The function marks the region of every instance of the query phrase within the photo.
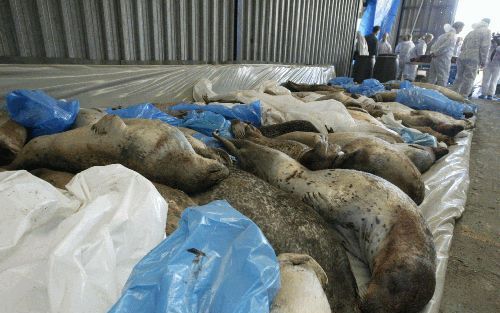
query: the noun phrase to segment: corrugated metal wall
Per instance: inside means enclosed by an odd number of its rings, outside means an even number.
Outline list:
[[[0,0],[0,57],[2,62],[93,63],[164,63],[184,61],[191,63],[260,62],[275,62],[291,64],[334,64],[340,73],[347,73],[350,63],[356,18],[359,0],[130,0]]]
[[[178,61],[225,62],[233,59],[234,15],[234,0],[180,0],[36,0],[0,0],[0,56],[40,57],[65,59],[69,58],[114,61]]]
[[[350,0],[245,0],[243,10],[243,29],[242,56],[243,60],[299,64],[334,64],[339,73],[347,73],[349,68],[359,5],[359,1]]]
[[[455,15],[458,3],[458,0],[402,0],[402,10],[400,10],[399,21],[396,22],[396,27],[393,30],[392,38],[396,39],[397,35],[409,34],[413,28],[413,33],[412,33],[414,40],[426,33],[431,33],[436,37],[444,33],[443,26],[444,24],[454,22]],[[422,7],[419,14],[420,5]]]

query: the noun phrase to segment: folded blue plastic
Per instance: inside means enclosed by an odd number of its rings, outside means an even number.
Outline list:
[[[164,122],[174,126],[178,126],[181,122],[181,120],[162,111],[156,107],[151,103],[141,103],[143,104],[138,104],[124,108],[118,109],[108,109],[105,111],[109,114],[120,116],[122,118],[130,118],[149,119],[153,119],[160,120]]]
[[[170,107],[170,110],[177,111],[189,111],[191,110],[208,111],[219,114],[223,116],[230,121],[235,119],[244,121],[253,125],[257,127],[261,127],[261,105],[259,100],[256,101],[248,104],[235,105],[231,107],[215,103],[205,105],[191,104],[180,104]]]
[[[280,287],[279,265],[273,249],[258,227],[253,222],[231,207],[228,202],[222,200],[212,202],[204,206],[187,208],[182,215],[178,229],[143,258],[134,268],[117,303],[111,308],[110,313],[268,313],[269,308]]]
[[[48,135],[62,132],[70,128],[73,124],[79,111],[80,106],[78,100],[64,101],[66,100],[57,100],[49,96],[40,90],[15,90],[7,94],[6,98],[7,108],[10,116],[13,120],[27,128],[31,137],[35,137],[43,135]]]

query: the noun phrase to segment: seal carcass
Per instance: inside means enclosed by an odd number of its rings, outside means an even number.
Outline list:
[[[104,165],[119,163],[142,174],[152,180],[188,192],[203,190],[228,176],[228,169],[219,162],[199,156],[193,149],[182,133],[174,127],[160,121],[131,119],[124,121],[117,116],[111,115],[105,115],[98,123],[57,134],[37,137],[27,144],[8,168],[13,169],[31,169],[43,167],[72,172],[78,172],[93,166]]]
[[[397,150],[405,154],[413,163],[418,169],[421,173],[425,173],[437,160],[448,153],[448,149],[443,147],[428,147],[415,144],[396,144],[392,146]]]
[[[410,198],[394,185],[374,175],[353,170],[336,169],[332,170],[310,171],[283,153],[245,140],[229,140],[216,135],[232,154],[237,157],[242,167],[250,171],[272,184],[301,198],[317,210],[342,234],[346,248],[353,254],[366,262],[371,272],[371,279],[362,303],[362,311],[369,312],[415,313],[420,311],[433,296],[435,285],[435,261],[436,255],[432,236],[418,208]]]
[[[307,255],[288,253],[283,253],[278,256],[280,264],[280,269],[281,287],[273,302],[271,309],[271,313],[330,313],[332,312],[323,289],[328,284],[328,280],[324,271],[321,267],[314,259]]]
[[[205,192],[196,195],[192,198],[201,205],[217,199],[225,199],[237,210],[251,219],[258,225],[277,253],[286,253],[284,252],[307,254],[314,258],[326,272],[329,280],[334,283],[329,284],[326,290],[331,305],[334,312],[359,312],[357,304],[357,288],[344,249],[340,244],[335,232],[317,212],[296,197],[278,188],[247,172],[232,167],[229,177]]]
[[[260,126],[259,130],[265,137],[272,138],[288,133],[296,131],[302,131],[306,132],[321,133],[311,122],[303,120],[294,120],[286,122],[272,125]]]
[[[231,130],[235,138],[250,140],[258,144],[264,145],[282,152],[288,155],[308,168],[312,170],[324,169],[333,167],[343,155],[338,145],[329,144],[327,139],[322,135],[314,133],[311,146],[292,140],[284,140],[273,138],[268,138],[262,135],[260,131],[252,125],[239,121],[232,121]]]
[[[24,145],[27,138],[27,130],[22,126],[18,124],[9,118],[7,112],[0,111],[0,165],[4,165],[8,164],[14,160],[16,156],[21,150]]]

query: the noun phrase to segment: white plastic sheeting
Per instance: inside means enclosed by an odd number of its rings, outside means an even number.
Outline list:
[[[333,66],[304,66],[282,65],[235,65],[167,65],[151,66],[103,65],[0,65],[0,105],[5,103],[5,96],[9,91],[17,89],[42,89],[53,97],[67,99],[76,98],[80,100],[81,107],[88,108],[97,107],[126,106],[145,102],[166,103],[192,99],[193,87],[200,79],[205,78],[213,81],[214,92],[221,93],[241,89],[252,89],[265,80],[274,80],[281,83],[290,80],[301,83],[325,82],[334,77],[335,73]]]
[[[322,133],[327,134],[329,129],[346,128],[355,127],[356,123],[342,103],[332,99],[328,100],[304,102],[292,96],[289,90],[283,87],[279,86],[277,82],[268,80],[257,86],[255,90],[239,90],[218,94],[213,91],[211,82],[205,79],[203,79],[194,86],[193,93],[193,98],[198,101],[218,102],[216,101],[243,103],[249,104],[260,99],[262,110],[261,116],[263,125],[271,125],[296,120],[307,120],[313,124]]]
[[[0,311],[12,313],[83,312],[106,312],[120,296],[121,290],[135,264],[164,238],[167,205],[152,183],[137,173],[120,165],[110,165],[103,167],[94,167],[77,174],[66,187],[67,191],[60,190],[25,171],[0,172],[0,197],[2,204],[0,210]]]
[[[467,193],[469,186],[469,163],[472,134],[469,130],[458,134],[457,145],[449,147],[449,154],[439,160],[423,175],[426,191],[423,203],[419,206],[428,224],[433,235],[437,254],[436,287],[434,295],[422,313],[439,313],[439,308],[444,290],[445,277],[455,222],[455,219],[461,216],[465,208]],[[360,291],[365,290],[370,277],[368,269],[362,262],[349,254],[351,263]]]
[[[201,78],[212,80],[214,92],[221,94],[237,90],[254,89],[268,79],[280,82],[288,80],[304,83],[324,83],[334,76],[333,67],[308,67],[277,65],[228,65],[214,66],[210,65],[190,66],[96,66],[74,65],[44,66],[22,65],[0,65],[0,95],[13,89],[26,88],[42,88],[53,96],[60,98],[78,97],[84,107],[107,107],[115,105],[127,105],[143,102],[160,102],[177,101],[182,99],[191,100],[194,86]],[[472,133],[464,132],[466,137],[459,139],[457,145],[450,147],[450,153],[441,159],[423,176],[426,186],[426,197],[420,207],[428,222],[435,238],[438,259],[436,291],[433,298],[422,313],[438,313],[443,292],[445,275],[454,226],[454,220],[460,216],[464,209],[469,182],[469,156]],[[352,264],[361,289],[369,277],[363,264],[354,259]]]

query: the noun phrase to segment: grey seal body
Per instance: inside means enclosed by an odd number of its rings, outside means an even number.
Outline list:
[[[219,162],[202,157],[195,153],[193,149],[182,133],[177,129],[159,121],[130,119],[125,122],[115,115],[106,115],[95,124],[53,135],[37,137],[30,141],[17,156],[13,163],[8,166],[9,169],[32,169],[44,167],[71,172],[78,172],[93,166],[120,163],[129,168],[138,172],[152,180],[188,192],[193,192],[202,190],[216,183],[228,175],[228,169]]]
[[[329,133],[328,138],[330,144],[338,145],[345,154],[335,164],[335,168],[353,169],[373,174],[383,178],[394,184],[407,194],[418,204],[422,203],[425,193],[425,186],[419,171],[408,157],[388,142],[369,134],[354,132]],[[305,144],[312,144],[312,137],[307,133],[295,132],[278,137],[292,140],[296,140]]]
[[[25,128],[9,118],[7,112],[0,111],[0,165],[5,165],[13,161],[18,153],[20,152],[26,141],[27,137],[27,131]]]
[[[407,156],[423,175],[437,160],[448,153],[448,149],[440,147],[435,148],[433,147],[427,147],[415,144],[395,144],[394,147],[396,149]]]
[[[202,204],[219,199],[225,199],[237,210],[251,219],[258,225],[277,253],[283,253],[287,252],[307,254],[314,258],[325,271],[330,282],[326,290],[331,305],[334,312],[359,312],[357,305],[357,288],[344,250],[330,225],[316,212],[298,198],[278,188],[247,172],[235,168],[231,168],[229,177],[209,189],[193,197],[196,202]]]
[[[332,170],[310,171],[283,153],[245,140],[229,140],[216,136],[239,160],[242,167],[274,185],[299,197],[312,206],[333,225],[342,236],[346,248],[369,266],[372,276],[362,306],[364,312],[411,312],[419,312],[431,298],[435,287],[435,259],[436,255],[432,236],[423,218],[414,202],[398,188],[383,179],[373,175],[353,170],[336,169]]]
[[[295,121],[290,121],[278,124],[262,126],[258,130],[265,136],[269,138],[273,138],[281,135],[295,131],[303,131],[307,132],[320,133],[320,132],[311,122],[303,120],[293,120]]]

